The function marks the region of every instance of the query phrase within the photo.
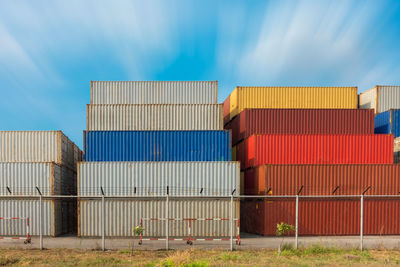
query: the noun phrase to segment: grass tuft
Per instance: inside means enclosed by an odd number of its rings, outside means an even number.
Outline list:
[[[5,266],[14,264],[18,263],[18,259],[14,258],[2,257],[0,257],[0,266]]]

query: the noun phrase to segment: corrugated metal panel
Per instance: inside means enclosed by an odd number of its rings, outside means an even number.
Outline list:
[[[376,113],[377,95],[376,88],[372,88],[372,89],[365,91],[367,92],[360,93],[359,98],[359,107],[362,109],[374,109],[375,114]]]
[[[400,86],[377,86],[377,97],[378,101],[377,112],[379,113],[392,109],[400,109]]]
[[[374,108],[376,113],[381,113],[387,111],[391,109],[400,109],[400,86],[377,86],[365,92],[360,94],[360,108]]]
[[[62,167],[53,163],[16,163],[13,162],[9,163],[0,163],[0,195],[9,195],[7,188],[8,186],[13,195],[39,195],[36,189],[36,185],[41,191],[45,195],[57,194],[55,195],[66,194],[76,194],[76,174],[68,168]]]
[[[2,199],[0,202],[0,213],[2,217],[29,217],[30,221],[30,229],[31,235],[35,236],[39,235],[39,212],[40,206],[38,200],[6,200]],[[54,209],[57,204],[50,200],[44,200],[42,209],[43,223],[43,235],[50,236],[56,236],[62,233],[61,209]],[[0,220],[0,235],[7,236],[17,236],[26,235],[26,221],[20,221]]]
[[[60,194],[61,175],[61,171],[59,166],[52,163],[0,163],[0,195],[8,195],[9,193],[6,187],[9,187],[13,195],[39,195],[35,188],[37,185],[44,195]]]
[[[373,110],[343,109],[246,109],[233,119],[229,125],[232,130],[232,142],[234,145],[254,134],[374,134],[374,114]]]
[[[399,164],[400,162],[400,137],[394,139],[394,162],[395,164]]]
[[[137,131],[160,130],[223,130],[223,112],[222,105],[216,104],[205,104],[201,105],[87,105],[87,130],[92,131],[117,130],[133,130]]]
[[[335,109],[356,109],[358,104],[357,97],[357,87],[237,87],[230,96],[230,119],[232,119],[242,111],[247,108],[289,108],[300,109],[304,108],[308,109],[312,108]]]
[[[364,221],[364,227],[366,235],[396,235],[400,234],[400,225],[398,219],[400,216],[400,199],[389,199],[364,199],[364,215],[366,219]]]
[[[230,97],[228,96],[226,100],[223,103],[223,119],[224,125],[228,124],[230,120]]]
[[[360,195],[368,186],[372,187],[366,193],[366,195],[397,195],[400,191],[400,165],[380,164],[381,165],[370,164],[364,165],[265,165],[255,168],[246,171],[244,180],[245,188],[245,194],[263,194],[270,189],[270,193],[274,195],[295,195],[303,185],[302,195]]]
[[[144,201],[136,200],[135,201],[111,200],[106,199],[106,214],[105,235],[115,237],[120,236],[129,237],[133,236],[132,230],[135,226],[140,225],[140,218],[165,218],[165,201],[161,200]],[[209,199],[205,200],[169,200],[169,218],[229,218],[231,205],[229,200],[216,200]],[[101,219],[101,201],[91,200],[79,200],[79,215],[78,232],[79,236],[100,236],[102,227]],[[196,221],[192,223],[192,237],[226,237],[230,235],[229,221]],[[165,222],[161,221],[148,221],[142,224],[145,229],[144,236],[151,236],[160,237],[165,236]],[[182,237],[188,235],[188,222],[176,221],[169,221],[169,237]],[[234,219],[239,215],[239,204],[235,200],[234,205]],[[236,228],[236,224],[234,224],[234,234]]]
[[[319,199],[300,199],[299,206],[299,235],[359,235],[360,223],[360,199]],[[241,208],[243,212],[241,221],[242,231],[260,234],[268,236],[275,236],[276,224],[283,222],[294,225],[295,223],[295,199],[281,199],[283,200],[254,201],[250,201],[242,203]],[[400,199],[364,199],[364,235],[395,235],[400,234],[400,224],[398,224],[398,219],[400,207]]]
[[[391,110],[384,112],[380,113],[375,116],[375,133],[382,134],[393,134],[395,138],[400,136],[400,110]]]
[[[217,104],[217,81],[91,81],[91,104]]]
[[[236,189],[235,195],[237,195],[240,187],[239,168],[239,162],[83,162],[78,165],[78,195],[100,195],[100,187],[103,187],[106,195],[162,195],[166,194],[166,187],[169,186],[169,191],[170,195],[176,195],[213,196],[217,195],[224,196],[229,196],[234,189]]]
[[[55,195],[76,194],[76,174],[71,169],[57,165],[53,163],[13,163],[0,163],[0,195],[9,195],[8,187],[13,195],[39,195],[36,189],[36,185],[43,195]],[[76,225],[76,221],[68,221],[68,217],[76,213],[76,206],[65,206],[66,201],[45,201],[43,206],[44,218],[44,234],[55,236],[73,230]],[[0,217],[22,217],[29,216],[31,223],[32,235],[38,235],[39,209],[38,200],[8,200],[0,200]],[[21,221],[16,222],[0,220],[0,235],[20,235],[22,230],[25,232],[25,224]]]
[[[238,144],[236,148],[236,157],[241,163],[241,168],[245,169],[265,164],[393,164],[393,135],[253,135],[244,141]]]
[[[229,131],[88,131],[84,133],[84,142],[85,160],[90,161],[231,161],[231,143]]]
[[[80,159],[80,151],[73,142],[72,142],[60,131],[0,131],[0,162],[54,162],[58,164],[64,164],[76,171],[76,159]]]
[[[394,141],[394,150],[395,152],[399,152],[400,150],[400,138],[395,138]]]

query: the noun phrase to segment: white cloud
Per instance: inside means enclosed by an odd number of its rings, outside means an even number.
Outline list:
[[[250,35],[243,39],[244,44],[238,46],[235,42],[225,42],[225,46],[220,51],[219,68],[232,70],[233,75],[240,84],[287,85],[356,85],[360,83],[360,88],[366,86],[365,75],[375,63],[377,69],[390,69],[387,61],[374,61],[379,51],[374,51],[374,45],[381,40],[370,29],[379,30],[377,21],[384,22],[386,9],[375,2],[341,1],[270,1],[265,7],[263,18],[257,22],[260,26],[257,34]],[[222,23],[221,32],[230,31],[229,26]],[[375,73],[374,78],[379,79],[379,77]],[[250,23],[243,21],[245,25]],[[236,38],[229,38],[232,41]]]

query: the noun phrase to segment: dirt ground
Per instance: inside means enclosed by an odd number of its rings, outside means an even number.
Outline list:
[[[283,251],[279,257],[276,250],[253,250],[229,252],[225,250],[200,250],[194,249],[174,251],[136,251],[128,250],[108,251],[104,252],[100,251],[92,251],[64,249],[37,250],[5,249],[0,249],[0,266],[116,266],[367,266],[395,266],[400,265],[400,251],[394,250],[372,250],[366,251],[337,249],[333,248],[325,248],[317,246],[313,246],[306,249],[295,250],[290,247]]]

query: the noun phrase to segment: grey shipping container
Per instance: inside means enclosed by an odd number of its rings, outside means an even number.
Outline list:
[[[154,237],[161,237],[165,236],[165,220],[142,220],[145,219],[154,218],[163,219],[166,215],[166,204],[165,200],[126,200],[106,199],[105,204],[105,235],[115,237],[129,237],[133,236],[133,227],[140,225],[141,218],[145,229],[143,236]],[[231,201],[228,199],[208,199],[201,199],[193,200],[188,199],[182,200],[171,199],[168,206],[170,219],[179,219],[192,218],[203,219],[218,218],[229,219],[231,215]],[[102,223],[101,218],[101,209],[102,205],[100,200],[79,200],[78,225],[78,235],[83,237],[90,236],[101,236]],[[203,221],[197,220],[192,223],[191,235],[194,237],[228,237],[230,234],[230,221],[226,220],[212,221],[211,220]],[[169,237],[188,237],[188,221],[178,220],[171,220],[169,223]],[[238,218],[239,212],[239,203],[235,200],[233,203],[233,218]],[[233,222],[233,233],[236,234],[237,221]]]
[[[2,217],[22,217],[24,218],[29,217],[30,225],[30,235],[35,236],[39,235],[39,227],[40,201],[36,199],[15,200],[13,199],[2,199],[0,202],[0,213]],[[68,217],[69,210],[68,210],[62,208],[62,202],[57,200],[43,200],[42,213],[43,235],[48,236],[57,236],[68,232],[69,226],[67,221],[63,221],[63,214]],[[26,236],[26,225],[25,221],[19,220],[0,220],[0,236]]]
[[[49,162],[47,163],[21,163],[9,162],[7,163],[0,163],[0,195],[7,195],[11,193],[7,190],[10,190],[12,195],[39,195],[36,189],[37,186],[43,195],[76,195],[76,173],[70,169],[54,163]]]
[[[378,85],[373,88],[364,92],[359,95],[359,104],[360,108],[367,109],[374,109],[375,113],[379,113],[387,111],[391,109],[400,109],[400,86],[378,86]]]
[[[58,164],[64,165],[76,171],[76,163],[82,160],[82,152],[73,142],[60,131],[0,131],[0,162],[54,162]]]
[[[38,187],[42,194],[46,196],[51,195],[76,195],[76,173],[70,169],[54,163],[18,163],[10,162],[8,163],[0,163],[0,195],[6,196],[11,195],[27,196],[32,195],[38,196],[39,194],[35,187]],[[57,201],[51,200],[44,200],[43,205],[43,219],[44,235],[56,236],[64,233],[76,231],[76,220],[71,218],[76,218],[76,200],[70,200]],[[32,235],[39,235],[39,200],[37,199],[0,199],[0,217],[29,217],[30,221]],[[24,221],[0,220],[0,235],[19,235],[26,233]]]
[[[86,196],[89,195],[100,195],[100,187],[102,187],[106,195],[110,196],[121,195],[135,195],[139,196],[154,195],[165,195],[168,186],[170,195],[212,196],[229,196],[236,188],[235,195],[239,195],[240,183],[239,162],[82,162],[78,164],[78,195]]]
[[[223,130],[223,119],[222,121],[223,112],[222,105],[216,104],[195,104],[191,105],[183,104],[172,105],[168,104],[148,105],[87,105],[87,131],[123,130],[147,131],[148,130]]]
[[[91,81],[91,104],[217,104],[217,81]]]

